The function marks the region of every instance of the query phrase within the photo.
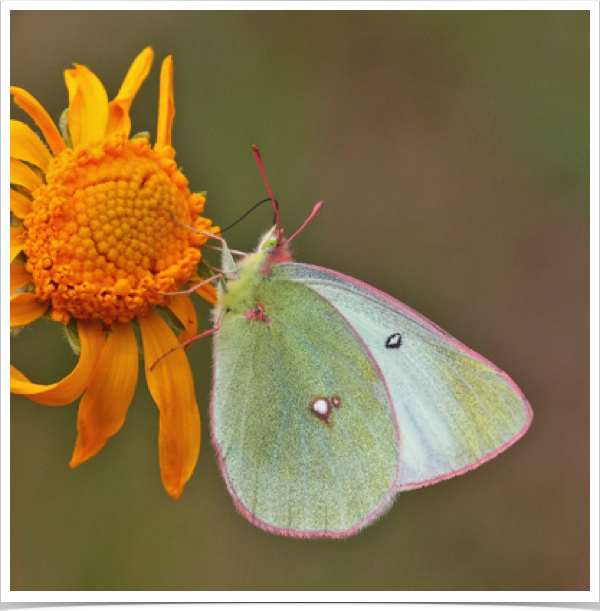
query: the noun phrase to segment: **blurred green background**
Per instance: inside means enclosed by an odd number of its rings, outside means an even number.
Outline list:
[[[389,515],[346,542],[294,540],[267,534],[239,517],[222,481],[210,441],[207,415],[211,364],[210,340],[199,341],[189,351],[204,431],[199,463],[179,502],[172,501],[161,485],[157,452],[158,412],[142,377],[123,428],[96,457],[73,471],[67,466],[75,443],[77,406],[49,407],[13,395],[11,414],[11,510],[12,588],[22,590],[588,590],[589,584],[589,19],[588,11],[184,12],[12,11],[11,16],[11,84],[28,90],[57,119],[69,102],[62,74],[74,61],[92,68],[113,98],[134,57],[148,44],[157,52],[154,67],[132,107],[133,131],[156,131],[160,62],[168,53],[174,56],[176,114],[172,137],[178,160],[195,191],[208,190],[206,214],[223,227],[267,194],[249,145],[258,144],[289,235],[303,222],[319,199],[327,205],[295,242],[295,258],[350,274],[401,299],[508,372],[528,397],[536,415],[530,432],[510,450],[475,471],[434,486],[400,495]],[[41,320],[11,340],[12,362],[35,382],[50,383],[69,373],[76,361],[56,324]],[[227,234],[231,247],[250,250],[273,216],[265,206]],[[197,299],[200,324],[208,327],[208,306]],[[12,117],[26,119],[13,104]]]

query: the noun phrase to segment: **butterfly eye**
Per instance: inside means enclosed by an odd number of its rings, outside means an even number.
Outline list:
[[[261,243],[261,249],[262,251],[266,251],[270,254],[271,254],[275,251],[274,247],[276,246],[276,240],[272,239],[268,239],[270,240],[266,240],[262,245]]]
[[[388,337],[385,343],[385,347],[391,349],[395,349],[399,348],[402,344],[402,337],[400,333],[394,333]]]

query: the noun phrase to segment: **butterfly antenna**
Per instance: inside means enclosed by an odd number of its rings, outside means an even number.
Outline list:
[[[275,212],[276,222],[278,229],[278,238],[277,242],[280,243],[282,238],[282,231],[279,218],[278,207],[272,194],[266,174],[264,168],[259,150],[256,145],[252,145],[252,149],[253,153],[261,171],[267,187]]]
[[[318,202],[315,206],[313,210],[310,215],[302,225],[288,240],[288,242],[291,242],[305,227],[319,211],[321,208],[323,204],[323,202]]]
[[[221,234],[230,229],[236,225],[257,208],[264,203],[268,201],[272,201],[270,197],[269,197],[262,200],[253,206],[251,208],[235,221],[223,229],[219,230]],[[278,208],[278,204],[277,200],[274,200],[277,210]]]

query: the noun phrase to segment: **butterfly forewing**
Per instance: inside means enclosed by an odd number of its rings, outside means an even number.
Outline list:
[[[533,417],[528,402],[513,381],[503,372],[410,308],[375,289],[339,273],[307,265],[287,263],[273,268],[272,277],[300,282],[314,290],[336,307],[365,343],[381,371],[391,395],[402,436],[399,488],[406,489],[425,485],[463,472],[493,457],[525,433]]]
[[[336,309],[314,291],[301,283],[272,279],[261,284],[253,296],[263,309],[260,320],[225,312],[215,339],[215,368],[227,376],[216,375],[213,402],[213,432],[227,483],[241,512],[263,528],[294,536],[348,536],[376,518],[388,505],[394,494],[398,464],[398,433],[396,416],[380,371],[365,345]]]

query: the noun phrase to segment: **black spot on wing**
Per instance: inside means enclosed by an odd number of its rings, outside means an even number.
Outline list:
[[[389,349],[395,349],[399,348],[402,344],[402,337],[400,333],[394,333],[388,337],[385,343],[385,347]]]

